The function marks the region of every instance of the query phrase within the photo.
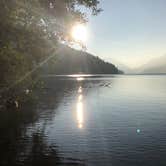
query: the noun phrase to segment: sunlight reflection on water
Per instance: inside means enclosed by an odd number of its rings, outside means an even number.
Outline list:
[[[84,118],[83,113],[83,101],[82,103],[83,95],[81,94],[79,94],[77,104],[77,111],[76,109],[77,118],[78,128],[81,128],[79,129],[83,128],[83,122]],[[78,93],[82,93],[82,87],[79,87],[78,92]]]
[[[82,77],[77,77],[77,81],[81,81],[85,79]]]
[[[78,90],[78,93],[82,93],[82,87],[80,86]]]

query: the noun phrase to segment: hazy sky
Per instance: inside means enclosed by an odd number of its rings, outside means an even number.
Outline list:
[[[166,52],[166,0],[101,0],[101,6],[104,11],[96,17],[90,17],[88,25],[89,37],[87,44],[88,52],[92,53],[104,59],[109,61],[112,59],[116,60],[131,67],[137,67],[137,66],[147,62],[150,58],[164,55]]]

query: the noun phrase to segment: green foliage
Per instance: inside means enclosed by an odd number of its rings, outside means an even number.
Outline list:
[[[28,65],[28,62],[26,60],[24,56],[12,48],[13,47],[7,46],[3,46],[5,47],[0,48],[0,66],[1,70],[0,75],[1,81],[0,83],[2,84],[6,84],[8,85],[12,83],[16,80],[23,76],[24,72]]]

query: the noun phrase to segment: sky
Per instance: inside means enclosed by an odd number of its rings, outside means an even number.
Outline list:
[[[132,68],[138,67],[142,65],[147,63],[151,58],[159,57],[166,54],[166,0],[100,0],[100,5],[103,10],[98,16],[90,16],[89,21],[87,25],[88,31],[88,35],[87,48],[89,52],[106,60],[110,62],[113,60],[115,62],[126,65]]]

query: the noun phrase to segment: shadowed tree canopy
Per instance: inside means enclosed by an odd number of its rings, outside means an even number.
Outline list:
[[[1,8],[0,13],[0,21],[1,25],[5,24],[10,25],[20,26],[24,28],[24,30],[29,29],[42,28],[46,34],[53,35],[67,35],[70,28],[74,23],[79,22],[83,22],[87,21],[86,14],[85,12],[82,12],[80,7],[84,7],[90,9],[93,15],[97,15],[101,10],[98,6],[100,1],[96,0],[27,0],[1,0],[0,3]]]

